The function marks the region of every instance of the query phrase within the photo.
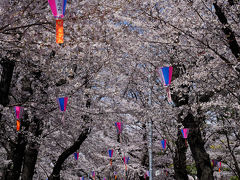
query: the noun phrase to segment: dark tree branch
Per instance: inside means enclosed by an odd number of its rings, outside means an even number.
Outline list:
[[[236,42],[235,34],[232,30],[229,24],[228,23],[227,19],[225,15],[220,6],[218,6],[216,2],[214,3],[213,4],[216,11],[215,12],[219,20],[224,26],[222,29],[222,30],[226,36],[227,40],[228,40],[228,44],[231,51],[238,61],[239,63],[240,61],[240,48],[237,41]]]
[[[26,140],[25,136],[21,133],[19,133],[17,139],[17,144],[11,144],[11,150],[9,155],[8,153],[8,159],[11,159],[12,161],[5,170],[3,174],[3,179],[10,180],[14,180],[19,179],[21,171],[21,169],[23,161],[25,148],[27,143]]]
[[[3,59],[0,62],[1,67],[2,65],[2,72],[0,82],[0,95],[1,93],[0,100],[0,104],[4,105],[2,106],[7,106],[9,102],[8,96],[9,92],[9,90],[12,78],[13,72],[15,65],[15,63],[14,62],[9,60],[10,59]]]
[[[229,5],[232,5],[230,6],[234,5],[234,0],[228,0]]]
[[[186,147],[184,139],[183,140],[182,135],[179,129],[178,132],[178,137],[175,143],[176,143],[176,147],[175,156],[173,160],[174,165],[175,179],[178,180],[188,180],[187,172],[186,167],[186,157],[187,147]]]
[[[227,132],[225,134],[227,141],[227,148],[228,148],[233,160],[235,168],[238,178],[240,178],[240,169],[238,163],[238,162],[234,153],[234,152],[231,147],[230,144],[229,138]]]
[[[14,31],[18,29],[28,28],[34,26],[44,25],[47,24],[52,24],[49,22],[37,22],[35,23],[34,23],[26,25],[19,26],[6,29],[2,28],[0,30],[1,30],[0,33],[6,33],[10,31]]]
[[[91,130],[90,128],[85,128],[84,130],[79,136],[77,140],[77,141],[74,142],[74,144],[64,151],[59,157],[57,161],[49,178],[49,180],[60,180],[60,172],[63,164],[66,159],[80,148],[81,145],[85,140],[88,136]]]

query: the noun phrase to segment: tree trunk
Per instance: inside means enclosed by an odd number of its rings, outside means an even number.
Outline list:
[[[38,142],[29,142],[25,150],[24,159],[23,169],[22,174],[22,179],[25,180],[32,180],[34,173],[35,166],[37,159],[39,149],[40,145]],[[42,120],[34,116],[33,121],[30,126],[29,131],[30,131],[35,135],[33,136],[38,137],[42,134],[43,128],[42,130],[43,124]]]
[[[47,179],[52,180],[60,180],[60,173],[62,166],[62,165],[67,158],[79,149],[82,143],[84,142],[91,130],[90,128],[85,128],[84,130],[79,136],[76,142],[62,153],[59,157],[57,161],[49,178]]]
[[[202,117],[200,107],[198,110],[198,117],[194,117],[191,111],[189,109],[187,113],[187,114],[183,119],[182,117],[184,114],[182,110],[182,112],[178,114],[178,122],[183,124],[184,128],[189,128],[189,134],[187,139],[190,146],[191,152],[196,164],[197,171],[197,175],[199,179],[200,180],[213,180],[213,170],[211,166],[210,159],[208,154],[205,150],[204,146],[204,142],[201,136],[200,126],[203,122],[205,117]],[[172,96],[176,107],[180,107],[181,106],[186,105],[190,106],[189,101],[189,94],[187,93],[182,94],[182,97],[177,95],[181,92],[177,92]],[[180,169],[182,165],[187,162],[181,161],[178,167],[176,169],[174,166],[175,173],[177,173],[176,171],[184,171]],[[205,101],[209,101],[210,97],[214,94],[211,93],[207,96],[201,98]],[[181,160],[186,160],[185,153],[182,153],[181,156],[185,156],[181,158],[183,159]],[[180,149],[180,145],[183,143],[176,143],[177,147],[177,149]],[[182,85],[181,88],[187,88],[189,92],[190,91],[189,87]],[[186,169],[186,164],[185,166]],[[175,175],[178,176],[177,174]]]
[[[8,155],[8,159],[11,159],[12,161],[9,165],[5,170],[3,174],[2,180],[18,180],[20,176],[22,165],[23,160],[24,156],[24,151],[26,146],[26,142],[24,136],[25,135],[19,134],[17,140],[17,144],[11,144],[11,154]]]
[[[142,126],[144,134],[143,135],[143,144],[144,142],[143,147],[143,151],[142,155],[143,154],[141,162],[141,166],[146,167],[148,170],[148,163],[149,165],[148,160],[148,148],[147,133],[146,125],[145,122]]]
[[[8,155],[8,159],[12,161],[11,162],[5,170],[4,170],[2,179],[5,180],[15,180],[19,179],[20,176],[22,163],[26,142],[23,134],[19,133],[17,139],[17,143],[10,142],[10,150]],[[7,106],[9,102],[9,97],[8,99],[9,91],[13,74],[14,66],[15,68],[15,64],[14,62],[7,59],[1,59],[0,63],[2,67],[2,70],[0,84],[0,95],[1,93],[0,100],[0,104],[4,106]],[[0,119],[2,117],[1,113],[0,115]]]
[[[13,76],[13,72],[15,65],[15,63],[7,59],[3,59],[0,61],[1,67],[2,65],[2,70],[0,84],[0,95],[1,93],[0,100],[0,104],[4,105],[2,106],[7,106],[9,102],[8,96],[9,94],[9,90],[11,82],[12,76]]]
[[[193,114],[189,112],[187,116],[184,118],[183,122],[182,122],[185,128],[189,128],[188,143],[189,143],[193,158],[194,158],[196,164],[197,172],[197,176],[199,179],[200,180],[214,180],[213,175],[213,168],[212,170],[210,159],[208,154],[205,150],[204,146],[204,142],[201,136],[201,132],[199,128],[199,124],[200,124],[202,120],[201,118],[197,118],[192,115]]]
[[[238,43],[235,37],[235,35],[234,31],[233,31],[228,23],[227,19],[225,15],[220,6],[215,2],[213,5],[215,9],[215,13],[217,16],[220,22],[224,25],[222,29],[223,33],[225,34],[228,41],[229,47],[232,53],[236,58],[238,61],[239,63],[240,61],[240,48]]]
[[[178,130],[178,137],[176,143],[176,147],[175,156],[173,160],[174,165],[175,177],[176,180],[188,180],[188,178],[186,168],[186,154],[187,148],[185,142],[185,141],[182,137],[180,130]]]
[[[34,173],[35,166],[37,159],[39,147],[40,146],[36,143],[33,143],[29,144],[26,148],[24,156],[24,162],[23,167],[22,176],[21,176],[23,180],[32,180]]]
[[[208,154],[205,150],[204,147],[204,143],[202,139],[200,129],[198,128],[194,129],[190,129],[189,135],[188,142],[190,146],[191,151],[196,164],[197,170],[197,175],[200,180],[213,180],[213,171],[211,166],[210,159]]]
[[[148,169],[149,162],[148,151],[148,144],[147,137],[148,133],[146,132],[148,132],[146,126],[146,122],[142,124],[143,137],[142,141],[143,143],[141,162],[141,167],[146,167],[144,168]],[[146,172],[145,171],[143,176],[138,175],[140,176],[137,177],[141,180],[145,180],[145,177],[144,176]],[[147,176],[146,180],[150,179]]]

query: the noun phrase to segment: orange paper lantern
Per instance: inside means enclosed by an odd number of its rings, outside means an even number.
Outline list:
[[[17,120],[17,124],[16,129],[18,132],[20,129],[20,120]]]
[[[57,19],[56,22],[56,43],[60,44],[63,43],[63,38],[64,34],[63,27],[63,19]]]

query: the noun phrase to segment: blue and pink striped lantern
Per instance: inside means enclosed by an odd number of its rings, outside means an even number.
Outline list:
[[[127,166],[129,159],[129,157],[125,157],[124,155],[123,159],[125,167],[126,172],[127,170]]]
[[[115,125],[117,129],[117,133],[120,134],[122,132],[123,126],[122,128],[122,123],[120,122],[116,122]]]
[[[211,163],[213,167],[217,166],[218,162],[217,160],[212,160],[212,161]]]
[[[96,172],[92,171],[92,176],[93,180],[95,180],[95,173]]]
[[[187,139],[189,131],[189,129],[187,128],[183,128],[182,130],[181,128],[181,132],[183,136],[183,138],[185,139],[185,143],[187,147]]]
[[[84,180],[84,177],[80,177],[80,180]]]
[[[144,174],[144,177],[145,179],[150,176],[150,172],[149,171],[145,171],[147,172]]]
[[[170,88],[169,87],[171,83],[172,75],[173,67],[171,66],[167,67],[160,67],[158,70],[159,75],[161,83],[162,83],[165,88],[166,86],[166,89],[168,101],[171,104],[173,104],[173,102],[171,98]]]
[[[221,162],[217,162],[217,165],[219,169],[219,172],[221,172],[220,167],[221,169]]]
[[[108,151],[110,159],[110,164],[112,167],[112,159],[113,153],[113,149],[109,149]]]
[[[62,17],[63,18],[65,14],[67,0],[48,0],[48,2],[50,6],[52,13],[56,19],[56,43],[63,43],[63,38],[64,34],[63,27],[63,21]]]
[[[162,140],[161,141],[162,149],[165,150],[166,148],[166,139]]]
[[[79,158],[79,153],[77,152],[75,152],[74,155],[75,160],[78,160]]]
[[[68,97],[60,97],[62,98],[58,98],[58,102],[60,110],[63,114],[62,117],[62,122],[64,125],[64,113],[66,110],[68,99]]]
[[[20,118],[22,117],[23,107],[17,106],[14,107],[14,108],[17,121],[16,124],[16,130],[19,131],[20,129]]]
[[[168,175],[168,170],[164,169],[164,172],[167,177]]]

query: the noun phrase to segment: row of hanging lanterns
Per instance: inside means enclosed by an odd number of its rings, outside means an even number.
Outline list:
[[[169,86],[171,83],[172,72],[172,68],[171,66],[169,67],[165,67],[159,68],[159,71],[160,79],[162,83],[166,89],[169,103],[172,103],[170,91]],[[62,115],[62,122],[64,125],[64,113],[66,110],[68,99],[68,97],[60,97],[59,99],[58,97],[58,102],[60,110],[63,114]],[[22,117],[23,107],[17,106],[15,106],[15,113],[17,121],[16,124],[16,130],[19,131],[21,126],[20,123],[20,118]],[[187,139],[189,131],[188,127],[180,130],[185,140],[186,147],[187,145]],[[120,135],[123,129],[123,126],[121,122],[116,122],[115,125],[116,126],[118,135],[119,133]],[[112,166],[113,149],[109,149],[108,151],[110,159],[110,165]],[[129,157],[125,157],[124,155],[123,159],[125,167],[126,171],[127,170],[127,166],[129,159]],[[161,139],[162,150],[166,149],[166,139],[162,140]],[[212,163],[214,167],[215,166],[216,162],[219,167],[219,171],[220,173],[221,162],[218,162],[214,161],[213,159]],[[54,11],[54,16],[57,17],[64,17],[60,15],[59,15],[58,11]],[[79,154],[80,153],[76,152],[74,154],[75,159],[78,160],[79,156]],[[52,10],[53,8],[53,1],[49,0],[49,2]],[[63,4],[65,3],[64,7],[65,5],[66,7],[66,1],[64,1]],[[95,171],[94,173],[94,178],[95,176]],[[145,178],[147,175],[147,173],[144,175],[146,175]]]
[[[15,106],[14,108],[17,121],[16,126],[16,130],[19,131],[20,131],[21,126],[20,119],[22,118],[23,110],[24,108],[20,106]],[[62,98],[58,98],[58,102],[60,110],[63,114],[62,115],[62,122],[64,125],[64,113],[66,110],[68,99],[68,97],[60,97]]]

